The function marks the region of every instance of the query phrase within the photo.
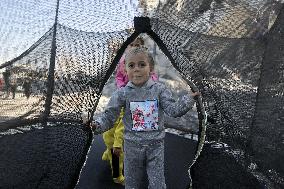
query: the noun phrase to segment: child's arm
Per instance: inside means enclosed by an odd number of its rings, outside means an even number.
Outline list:
[[[96,124],[90,121],[90,116],[88,112],[83,112],[81,115],[81,116],[83,123],[86,127],[90,127],[92,131],[93,129],[93,132],[96,128],[97,127]]]
[[[112,128],[115,122],[119,116],[121,108],[124,106],[123,100],[122,102],[120,95],[122,94],[120,90],[117,90],[110,99],[106,108],[104,112],[99,116],[91,122],[89,122],[89,119],[83,118],[83,116],[82,115],[83,123],[87,125],[85,126],[91,127],[94,132],[98,133],[102,133]]]
[[[200,95],[200,93],[199,92],[191,93],[188,94],[183,96],[177,100],[173,98],[172,93],[169,89],[164,86],[163,90],[161,90],[160,99],[160,103],[165,113],[172,117],[180,117],[187,113],[193,106],[195,102],[194,99],[194,97]]]

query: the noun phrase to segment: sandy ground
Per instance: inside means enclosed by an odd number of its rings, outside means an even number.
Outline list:
[[[32,96],[28,99],[21,93],[16,93],[15,98],[16,99],[12,99],[11,94],[7,99],[3,96],[1,96],[0,101],[0,123],[12,119],[23,116],[28,117],[26,118],[36,115],[38,115],[40,110],[43,110],[39,108],[43,106],[44,101],[40,100],[44,97],[40,96]]]

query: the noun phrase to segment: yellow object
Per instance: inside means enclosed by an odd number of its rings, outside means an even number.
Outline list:
[[[112,156],[111,151],[114,147],[121,148],[122,151],[119,158],[119,177],[115,178],[113,178],[114,182],[120,184],[124,185],[123,166],[124,153],[123,152],[123,140],[124,126],[122,120],[124,113],[123,109],[122,109],[119,117],[115,123],[112,129],[109,130],[103,133],[103,137],[105,144],[107,148],[103,154],[102,156],[102,160],[109,161],[111,168],[111,170],[113,170],[112,163]]]
[[[117,178],[113,178],[114,182],[118,184],[125,185],[125,179],[123,175],[121,175]]]

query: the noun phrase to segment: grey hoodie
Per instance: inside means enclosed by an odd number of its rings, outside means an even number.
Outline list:
[[[137,87],[130,82],[126,86],[121,88],[114,92],[104,112],[94,121],[97,124],[96,133],[101,133],[112,128],[120,113],[122,107],[124,108],[125,112],[123,119],[124,127],[125,125],[124,138],[125,141],[132,142],[139,144],[150,144],[156,141],[163,140],[165,136],[164,119],[164,112],[173,117],[179,117],[187,113],[192,108],[194,101],[191,96],[184,96],[180,99],[177,100],[173,98],[171,91],[163,84],[150,79],[141,87]]]

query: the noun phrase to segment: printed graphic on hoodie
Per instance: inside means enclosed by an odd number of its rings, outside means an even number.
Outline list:
[[[147,131],[158,130],[158,101],[156,100],[147,100],[145,101],[136,101],[130,102],[130,109],[132,116],[133,125],[132,126],[132,130],[137,131]]]

